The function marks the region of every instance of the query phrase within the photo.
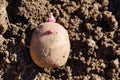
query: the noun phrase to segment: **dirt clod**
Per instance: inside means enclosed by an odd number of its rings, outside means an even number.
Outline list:
[[[2,0],[1,2],[0,0],[0,34],[2,34],[7,30],[9,21],[8,20],[7,9],[6,11],[7,3],[4,1],[6,0]]]

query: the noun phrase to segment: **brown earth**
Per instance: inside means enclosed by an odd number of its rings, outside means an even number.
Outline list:
[[[0,12],[0,80],[120,80],[120,0],[10,0],[4,1],[6,0],[1,0],[0,3],[0,10],[4,10]],[[70,38],[71,44],[71,52],[68,59],[67,64],[59,68],[40,68],[34,64],[30,56],[29,52],[29,48],[25,48],[30,44],[31,36],[31,35],[35,28],[41,23],[46,22],[47,18],[47,17],[50,12],[53,12],[54,15],[57,20],[57,22],[63,25],[68,30]],[[6,10],[7,14],[5,12]]]

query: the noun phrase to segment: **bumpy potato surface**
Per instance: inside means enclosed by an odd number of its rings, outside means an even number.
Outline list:
[[[38,26],[34,32],[33,32],[31,41],[30,46],[30,54],[32,58],[33,61],[40,67],[57,67],[61,66],[65,64],[68,58],[70,51],[70,44],[69,37],[67,32],[68,31],[64,29],[64,27],[57,23],[49,22],[45,22],[47,23],[43,23]]]

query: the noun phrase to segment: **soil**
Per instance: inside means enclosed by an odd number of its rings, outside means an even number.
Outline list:
[[[1,0],[0,3],[0,10],[4,10],[0,12],[0,80],[120,80],[120,0],[5,0]],[[31,40],[31,36],[34,30],[39,24],[47,21],[47,17],[50,12],[52,12],[55,17],[57,21],[57,23],[59,23],[65,27],[69,34],[71,45],[71,51],[68,59],[66,64],[64,66],[57,68],[41,68],[36,65],[35,65],[30,56],[29,52],[29,48],[25,47],[29,45]]]

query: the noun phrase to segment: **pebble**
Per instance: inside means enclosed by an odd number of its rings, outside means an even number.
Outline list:
[[[117,68],[119,68],[119,61],[120,60],[117,59],[113,60],[110,62],[112,67]]]

